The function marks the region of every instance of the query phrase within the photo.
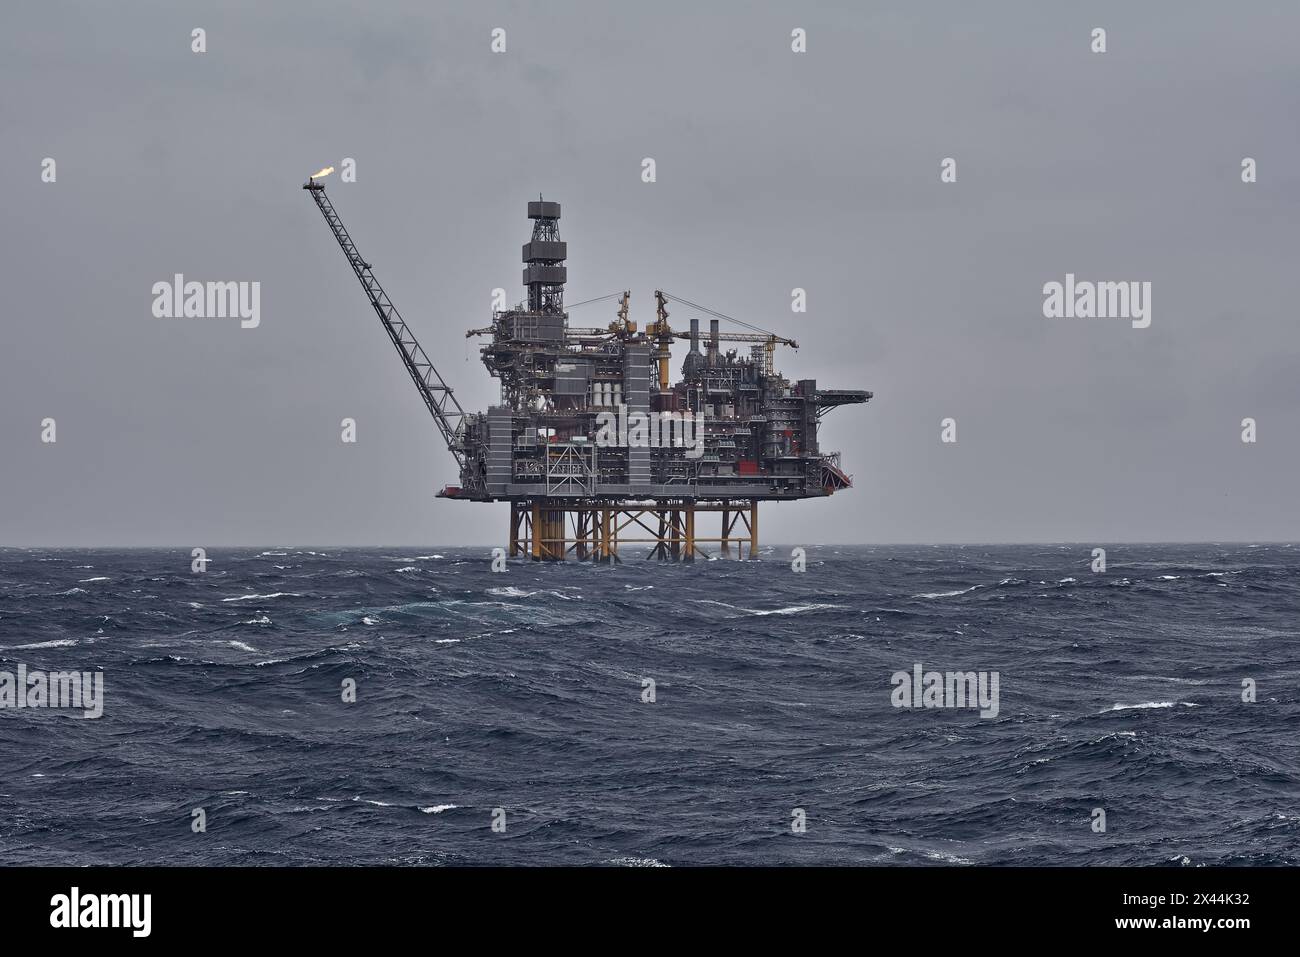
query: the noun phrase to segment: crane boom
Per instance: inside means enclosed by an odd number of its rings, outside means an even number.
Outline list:
[[[796,341],[774,334],[719,332],[718,337],[722,341],[745,342],[760,344],[782,344],[796,349],[800,347]],[[673,338],[685,340],[690,338],[690,332],[673,330]]]
[[[461,439],[463,422],[466,414],[450,388],[442,378],[372,272],[371,265],[362,258],[328,197],[322,184],[310,180],[302,187],[310,192],[361,284],[366,295],[402,359],[403,363],[432,416],[448,448],[460,467],[464,468],[465,460]]]

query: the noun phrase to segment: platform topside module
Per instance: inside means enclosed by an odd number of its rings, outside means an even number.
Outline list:
[[[788,380],[772,368],[776,345],[798,346],[793,340],[759,330],[742,334],[720,329],[721,314],[657,290],[655,321],[642,331],[628,317],[629,292],[620,295],[617,318],[604,328],[570,327],[564,300],[567,248],[559,233],[560,203],[540,200],[527,203],[533,233],[521,252],[527,298],[511,309],[493,312],[491,325],[466,334],[491,336],[480,352],[485,366],[501,383],[501,403],[481,413],[465,413],[357,251],[319,182],[304,184],[323,213],[460,466],[460,485],[443,488],[440,497],[511,504],[510,552],[548,558],[578,557],[617,560],[619,543],[644,542],[657,557],[691,559],[715,542],[727,556],[733,543],[757,551],[757,501],[821,497],[852,485],[835,452],[821,452],[816,434],[821,416],[831,408],[869,401],[870,391],[818,389],[815,379]],[[669,327],[668,302],[712,316],[707,337],[693,314],[686,333]],[[721,512],[723,528],[720,537],[700,538],[694,532],[696,512]],[[670,383],[670,346],[675,339],[690,341],[678,382]],[[723,349],[723,342],[749,343],[748,355]],[[647,530],[649,538],[631,538],[620,531]]]

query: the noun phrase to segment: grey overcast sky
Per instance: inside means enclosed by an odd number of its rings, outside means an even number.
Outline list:
[[[562,203],[572,302],[630,288],[635,319],[648,318],[657,287],[798,338],[802,349],[777,355],[787,376],[877,393],[870,405],[837,410],[824,423],[822,447],[841,450],[856,487],[827,500],[765,507],[761,530],[768,543],[1299,539],[1300,389],[1295,286],[1300,179],[1300,5],[1290,2],[864,2],[780,3],[62,2],[0,7],[0,276],[0,545],[497,544],[505,536],[506,508],[433,499],[455,467],[318,212],[299,186],[314,169],[355,157],[357,183],[331,182],[331,195],[359,247],[468,410],[485,408],[499,395],[462,333],[487,323],[493,286],[518,296],[526,201],[541,193]],[[180,272],[189,279],[261,282],[261,325],[153,318],[151,286]],[[1152,324],[1043,318],[1043,285],[1070,272],[1082,279],[1151,281]],[[606,323],[613,311],[606,303],[573,312],[575,324]],[[341,418],[358,420],[358,444],[340,443]],[[807,289],[808,313],[790,313],[791,288]],[[1242,157],[1257,159],[1258,183],[1241,183]],[[942,418],[958,420],[957,443],[940,443]],[[942,158],[957,159],[957,183],[940,183]],[[1090,52],[1092,28],[1107,29],[1107,53]],[[1241,442],[1242,418],[1258,420],[1258,442]],[[793,28],[807,29],[807,53],[790,52]],[[657,183],[640,182],[645,156],[657,159]],[[57,443],[40,442],[43,418],[57,420]],[[193,28],[206,29],[207,53],[190,52]],[[506,29],[507,52],[489,51],[494,27]],[[41,182],[43,158],[57,160],[57,182]]]

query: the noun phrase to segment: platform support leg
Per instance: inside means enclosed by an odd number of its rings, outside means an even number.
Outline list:
[[[539,504],[535,501],[531,507],[531,533],[530,537],[531,555],[532,560],[536,561],[542,559],[542,531],[543,527],[542,518],[542,512]]]

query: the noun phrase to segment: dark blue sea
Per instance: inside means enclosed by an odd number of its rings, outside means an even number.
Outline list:
[[[1091,571],[1091,546],[808,547],[806,573],[791,571],[788,547],[764,549],[760,560],[661,564],[635,558],[617,566],[517,562],[494,574],[487,549],[210,549],[208,571],[192,573],[190,550],[0,550],[0,671],[103,671],[104,715],[35,708],[0,709],[0,864],[515,864],[1276,865],[1300,863],[1300,546],[1110,546],[1105,573]],[[922,669],[998,672],[1000,705],[994,718],[970,708],[895,708],[891,674]],[[356,703],[342,700],[346,680],[355,680]],[[1243,701],[1243,680],[1254,681],[1256,701]],[[207,830],[192,829],[201,807]]]

